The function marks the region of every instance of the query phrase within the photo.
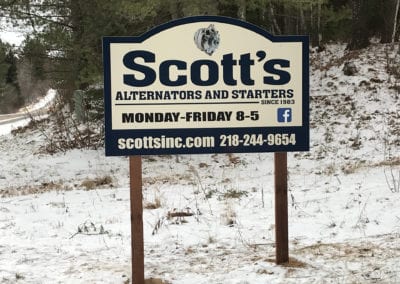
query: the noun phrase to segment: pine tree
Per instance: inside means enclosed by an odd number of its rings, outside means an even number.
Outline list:
[[[17,59],[14,53],[9,45],[5,44],[0,41],[0,113],[6,113],[11,112],[18,108],[22,106],[24,101],[21,95],[18,83],[17,74]]]
[[[79,89],[84,90],[94,84],[98,84],[102,77],[102,47],[101,42],[102,36],[111,35],[134,35],[139,29],[141,33],[150,27],[146,19],[156,17],[156,8],[162,1],[98,0],[87,1],[73,0],[44,0],[40,1],[30,0],[3,0],[0,4],[0,9],[18,24],[22,21],[27,25],[31,26],[34,31],[32,37],[45,44],[46,54],[50,63],[46,72],[53,82],[53,86],[59,89],[66,99],[70,100],[74,91]]]

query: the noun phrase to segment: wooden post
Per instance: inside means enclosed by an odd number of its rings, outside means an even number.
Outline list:
[[[144,251],[143,228],[143,216],[142,193],[142,160],[141,156],[129,156],[130,170],[130,202],[131,210],[130,214],[131,218],[131,244],[132,258],[131,262],[132,268],[132,274],[131,283],[140,284],[144,284]]]
[[[287,155],[286,151],[281,153],[275,153],[274,156],[275,178],[275,215],[276,257],[276,264],[280,264],[285,263],[289,261],[288,234],[288,217],[287,184],[287,177],[288,173],[287,168]]]

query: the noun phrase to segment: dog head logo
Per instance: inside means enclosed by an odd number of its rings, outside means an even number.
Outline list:
[[[200,50],[205,52],[206,53],[211,56],[215,51],[218,47],[220,42],[220,37],[219,33],[215,28],[213,24],[211,24],[206,28],[202,28],[196,31],[194,37],[194,41],[196,45]]]

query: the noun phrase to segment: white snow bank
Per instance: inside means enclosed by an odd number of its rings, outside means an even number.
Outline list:
[[[37,102],[29,106],[23,108],[22,111],[33,111],[44,108],[45,107],[52,103],[57,94],[57,91],[53,89],[49,89],[46,94],[46,96],[41,99]]]

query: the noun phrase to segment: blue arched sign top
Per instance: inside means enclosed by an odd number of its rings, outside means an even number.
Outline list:
[[[309,60],[307,36],[274,36],[252,24],[231,18],[212,16],[200,16],[176,20],[157,27],[138,37],[103,37],[106,156],[123,155],[178,154],[240,152],[280,152],[309,150]]]

